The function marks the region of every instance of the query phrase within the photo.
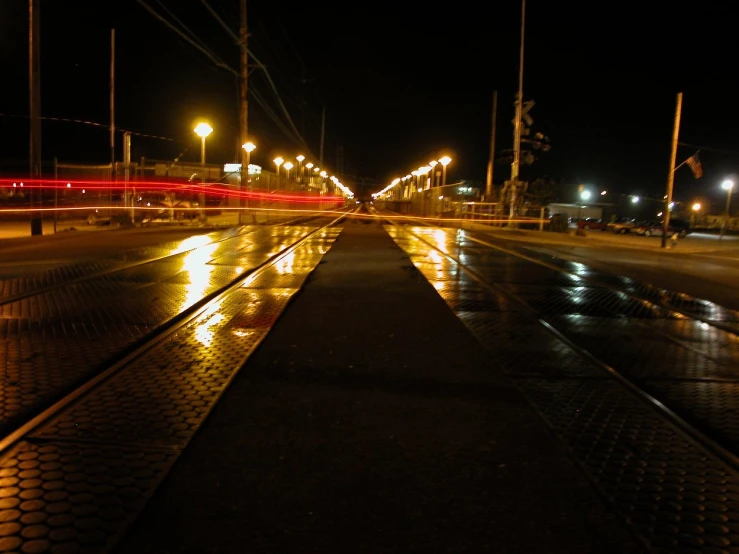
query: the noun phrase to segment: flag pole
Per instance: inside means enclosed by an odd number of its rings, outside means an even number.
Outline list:
[[[665,199],[665,204],[663,212],[664,217],[663,222],[663,230],[661,244],[661,248],[666,248],[667,240],[667,234],[669,226],[670,216],[670,205],[672,202],[672,195],[673,191],[675,167],[677,151],[681,115],[682,99],[682,91],[677,96],[672,142],[670,162]]]

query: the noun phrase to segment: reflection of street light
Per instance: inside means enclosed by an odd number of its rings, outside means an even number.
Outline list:
[[[439,163],[443,164],[442,165],[442,186],[446,186],[446,169],[448,164],[452,161],[450,157],[446,156],[443,157],[439,159]]]
[[[205,152],[205,139],[213,132],[213,128],[207,123],[201,122],[194,128],[194,132],[201,137],[201,164],[205,166],[206,161]]]
[[[292,163],[288,161],[289,162],[284,163],[283,167],[286,169],[286,177],[289,182],[289,175],[290,171],[293,167],[293,165]]]
[[[732,191],[734,184],[732,180],[726,180],[722,183],[721,187],[727,191],[727,200],[726,205],[725,220],[721,230],[720,238],[722,238],[728,226],[729,222],[730,207],[730,203]]]

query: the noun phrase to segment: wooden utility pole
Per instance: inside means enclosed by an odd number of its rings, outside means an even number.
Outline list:
[[[673,190],[676,159],[678,143],[681,116],[682,96],[682,92],[677,94],[676,110],[675,114],[672,140],[670,162],[663,213],[664,215],[661,247],[666,249],[667,239],[667,232],[669,227],[670,215],[670,205],[672,202],[672,196]]]
[[[524,46],[525,16],[525,0],[521,1],[521,27],[520,38],[519,61],[518,90],[516,97],[515,108],[513,149],[513,160],[511,166],[510,188],[511,186],[510,198],[509,221],[513,221],[515,217],[519,181],[521,138],[522,133],[523,99]]]
[[[110,147],[111,179],[109,191],[109,199],[112,215],[113,197],[113,183],[116,177],[115,158],[115,29],[113,28],[110,35],[110,44],[111,48],[110,55],[110,81],[109,85],[110,105],[110,116],[109,137]],[[124,196],[124,208],[125,206],[125,194]]]
[[[43,235],[41,212],[37,209],[42,199],[40,184],[42,164],[41,157],[41,101],[40,78],[40,0],[29,0],[29,93],[30,115],[30,176],[32,180],[32,185],[30,189],[30,207],[32,211],[31,220],[31,235]]]
[[[245,194],[248,182],[248,170],[249,156],[243,145],[248,142],[248,102],[247,98],[248,76],[248,57],[247,42],[248,38],[247,27],[247,5],[246,0],[241,0],[240,3],[240,45],[241,49],[240,66],[240,123],[241,165],[241,191],[239,217],[240,224],[244,221],[244,213],[246,205],[246,201]]]
[[[493,179],[494,171],[495,149],[496,128],[497,108],[497,90],[493,92],[492,117],[491,139],[490,146],[490,154],[487,171],[486,194],[486,201],[489,202],[493,194]]]

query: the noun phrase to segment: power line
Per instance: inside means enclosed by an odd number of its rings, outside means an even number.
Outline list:
[[[185,34],[179,29],[173,25],[154,10],[143,0],[137,0],[138,3],[148,11],[157,19],[168,27],[206,56],[217,66],[225,70],[238,75],[239,74],[206,48]]]
[[[232,68],[211,51],[204,44],[196,35],[180,22],[184,29],[192,35],[192,38],[173,25],[154,10],[143,0],[137,0],[139,4],[152,14],[156,18],[205,55],[217,66],[235,75],[239,73]],[[282,111],[290,125],[291,133],[285,133],[298,142],[299,145],[309,150],[307,143],[298,130],[281,98],[278,90],[265,65],[249,50],[249,54],[252,58],[263,71],[267,80],[275,95]],[[263,99],[257,99],[257,102],[264,108]],[[174,18],[179,21],[166,7],[164,9]],[[220,18],[216,19],[223,25],[225,25]],[[285,127],[280,127],[283,131]],[[208,7],[206,3],[202,2]]]
[[[83,124],[109,130],[110,125],[97,122],[76,119],[56,117],[42,116],[41,119],[44,120],[74,123]],[[127,132],[133,135],[175,142],[186,142],[181,140],[155,135],[148,134],[132,131],[118,127],[115,129],[120,132]],[[0,113],[0,117],[18,118],[27,119],[31,116],[26,115],[8,114]]]

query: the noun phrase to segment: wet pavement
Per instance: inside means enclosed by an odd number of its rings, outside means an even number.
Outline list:
[[[470,333],[381,227],[347,222],[341,235],[286,311],[238,375],[117,552],[453,552],[476,551],[517,552],[556,551],[579,552],[636,552],[640,547],[605,508],[575,464],[501,370],[496,361]]]
[[[84,391],[54,412],[0,457],[0,551],[35,552],[469,552],[739,552],[739,432],[736,400],[739,312],[677,290],[668,290],[479,232],[387,225],[350,219],[336,227],[255,227],[202,234],[67,263],[49,258],[44,273],[0,263],[7,302],[2,307],[3,394],[11,418],[50,394],[119,360]],[[177,313],[198,306],[203,308],[147,350],[137,351],[136,342]],[[299,246],[268,265],[260,264],[302,236]],[[256,272],[228,293],[217,291],[252,270]]]

